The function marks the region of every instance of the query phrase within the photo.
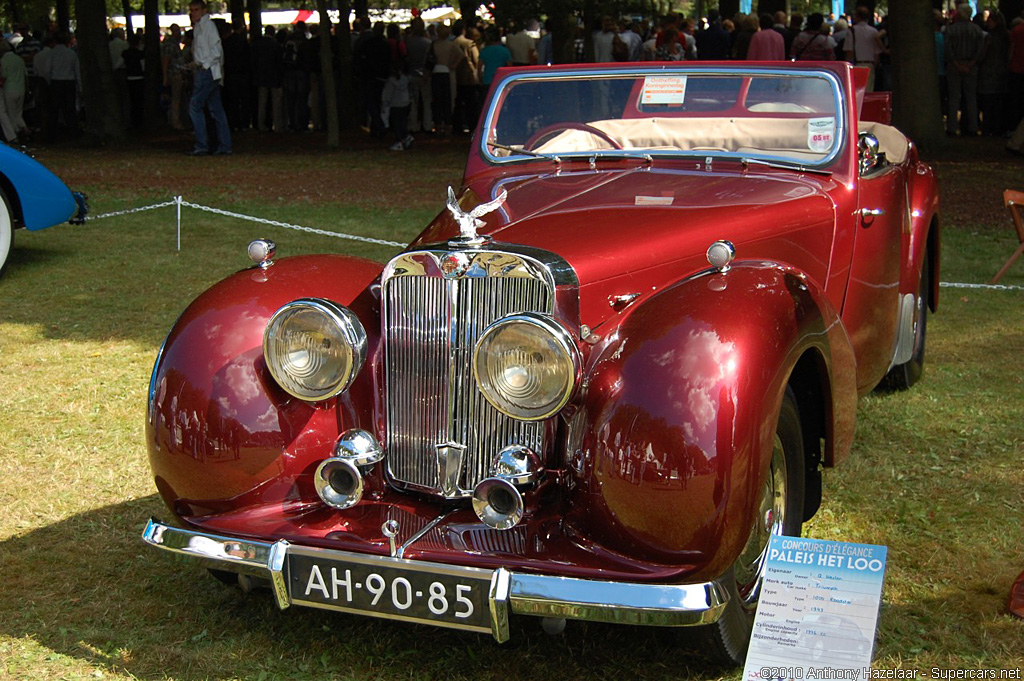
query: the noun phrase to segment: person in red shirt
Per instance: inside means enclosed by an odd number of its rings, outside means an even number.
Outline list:
[[[771,15],[765,13],[760,15],[759,20],[760,30],[751,37],[746,59],[761,61],[781,61],[786,59],[784,38],[781,34],[773,29],[774,21]]]

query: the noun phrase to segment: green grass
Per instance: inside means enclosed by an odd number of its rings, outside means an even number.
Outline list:
[[[529,617],[514,620],[511,641],[501,647],[486,637],[297,608],[279,612],[265,593],[247,597],[210,579],[198,565],[145,548],[138,537],[146,517],[165,514],[151,482],[142,435],[145,389],[156,350],[177,315],[191,299],[220,277],[247,265],[245,246],[252,237],[266,235],[278,241],[281,255],[337,250],[384,261],[395,249],[289,231],[185,209],[180,253],[175,250],[174,209],[162,209],[18,236],[13,259],[0,289],[0,679],[192,678],[472,679],[739,678],[739,672],[708,666],[699,655],[683,651],[674,632],[571,622],[564,636],[551,639]],[[1024,291],[941,289],[940,313],[930,320],[927,370],[923,382],[907,393],[869,396],[861,401],[854,453],[843,466],[826,474],[824,505],[805,533],[820,538],[887,544],[890,550],[876,653],[876,667],[1019,667],[1024,655],[1024,624],[1004,614],[1009,584],[1024,567],[1024,437],[1022,376]],[[396,159],[360,149],[334,153],[268,153],[196,161],[157,147],[134,152],[50,151],[40,157],[74,186],[88,190],[96,213],[159,202],[179,193],[198,203],[307,226],[403,241],[412,237],[443,205],[444,187],[459,182],[464,152],[434,147]],[[1020,165],[959,162],[938,166],[945,193],[943,280],[985,282],[1014,248],[1013,232],[997,196],[1019,175]],[[1003,283],[1024,286],[1024,262]],[[983,211],[950,201],[984,204]]]

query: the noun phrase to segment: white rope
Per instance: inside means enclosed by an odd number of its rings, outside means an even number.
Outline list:
[[[1024,290],[1024,286],[993,284],[965,283],[940,282],[939,286],[945,288],[968,289],[997,290]]]
[[[271,220],[264,219],[184,201],[180,196],[173,200],[153,205],[96,215],[88,215],[85,219],[89,221],[125,215],[171,206],[178,206],[178,218],[180,226],[180,206],[186,206],[215,214],[308,233],[331,237],[340,238],[387,246],[404,247],[405,243],[391,241],[362,236],[324,230]],[[1024,286],[992,284],[940,282],[939,286],[945,288],[995,290],[1024,290]]]
[[[95,215],[87,215],[85,220],[89,221],[132,214],[164,207],[177,206],[180,220],[180,207],[185,206],[220,215],[308,233],[381,245],[399,247],[405,247],[405,243],[325,230],[260,218],[197,204],[182,200],[180,196],[173,200],[153,205]]]
[[[176,200],[170,201],[153,205],[119,211],[112,212],[96,215],[86,215],[84,220],[89,221],[137,213],[154,209],[176,205]]]

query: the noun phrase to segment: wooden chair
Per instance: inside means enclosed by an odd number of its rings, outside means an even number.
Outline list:
[[[1020,244],[1016,251],[1010,257],[990,282],[990,284],[995,284],[1024,252],[1024,221],[1021,214],[1022,208],[1024,205],[1024,192],[1007,189],[1004,193],[1004,204],[1009,210],[1011,214]]]

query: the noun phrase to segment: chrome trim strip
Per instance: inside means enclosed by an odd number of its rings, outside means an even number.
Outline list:
[[[405,550],[428,533],[435,527],[446,519],[454,511],[450,511],[433,520],[398,547],[396,557],[400,559],[403,558]]]
[[[718,620],[729,597],[723,586],[716,582],[701,584],[673,585],[645,584],[590,580],[542,575],[510,573],[512,611],[517,614],[566,618],[636,625],[685,626],[708,624]]]
[[[389,482],[397,487],[453,498],[469,498],[478,482],[487,477],[494,453],[513,444],[544,451],[544,424],[513,419],[492,407],[480,392],[472,373],[471,361],[476,342],[485,327],[511,314],[526,312],[554,313],[557,287],[578,282],[572,268],[556,255],[535,249],[513,247],[477,248],[451,251],[435,245],[398,255],[385,266],[381,280],[382,329],[386,407],[386,446],[385,471]],[[463,451],[462,459],[447,454]]]
[[[511,572],[503,567],[494,572],[490,594],[493,635],[500,642],[508,639],[507,603],[515,614],[546,617],[557,617],[626,624],[664,626],[691,626],[711,623],[720,618],[729,596],[719,582],[673,585],[602,581]],[[279,607],[287,607],[288,602],[283,573],[285,556],[290,551],[310,553],[347,560],[428,569],[435,567],[440,572],[469,568],[300,546],[281,540],[275,543],[241,539],[177,528],[151,518],[143,533],[143,541],[158,548],[211,562],[218,568],[270,577]]]
[[[271,584],[277,605],[282,610],[290,606],[290,602],[288,598],[287,585],[284,573],[285,559],[290,545],[288,541],[281,539],[271,545],[267,565],[270,575]]]
[[[214,561],[218,567],[240,573],[266,577],[270,565],[272,544],[217,536],[168,526],[151,518],[142,534],[143,541],[153,546],[179,554]]]
[[[829,81],[833,88],[833,99],[837,122],[836,129],[837,142],[830,155],[816,163],[804,164],[809,168],[825,167],[837,159],[845,146],[848,127],[847,110],[843,105],[842,86],[835,73],[825,70],[803,69],[798,71],[790,69],[747,67],[742,69],[734,68],[706,68],[665,65],[630,69],[622,68],[618,69],[600,68],[581,70],[552,69],[541,72],[532,72],[506,77],[501,84],[501,89],[493,94],[483,122],[479,153],[485,161],[497,165],[549,160],[526,156],[496,157],[488,149],[487,132],[493,128],[493,120],[498,103],[504,99],[503,94],[510,84],[522,80],[548,80],[561,77],[577,80],[611,76],[618,77],[640,77],[673,74],[692,76],[712,75],[743,76],[819,77]],[[636,158],[648,160],[659,157],[698,159],[707,156],[707,151],[662,151],[645,149],[636,151]],[[572,153],[558,155],[562,160],[578,158],[583,161],[592,156],[598,158],[605,156],[622,158],[623,150],[590,150],[576,154]],[[739,160],[747,154],[736,152],[723,152],[715,156]],[[764,155],[757,158],[793,163],[792,157]]]
[[[511,586],[511,573],[504,568],[498,568],[495,572],[492,581],[489,599],[492,628],[494,632],[494,637],[498,643],[502,643],[510,639],[509,626],[508,603]]]
[[[381,286],[395,276],[439,276],[447,279],[478,278],[489,276],[515,276],[519,278],[541,279],[551,286],[578,286],[579,282],[574,269],[564,258],[550,251],[524,245],[507,243],[492,243],[460,250],[453,250],[445,243],[433,243],[401,254],[392,259],[382,272]],[[459,256],[458,268],[449,274],[434,272],[441,269],[442,259],[453,254]],[[494,260],[496,255],[514,256],[513,260]]]

